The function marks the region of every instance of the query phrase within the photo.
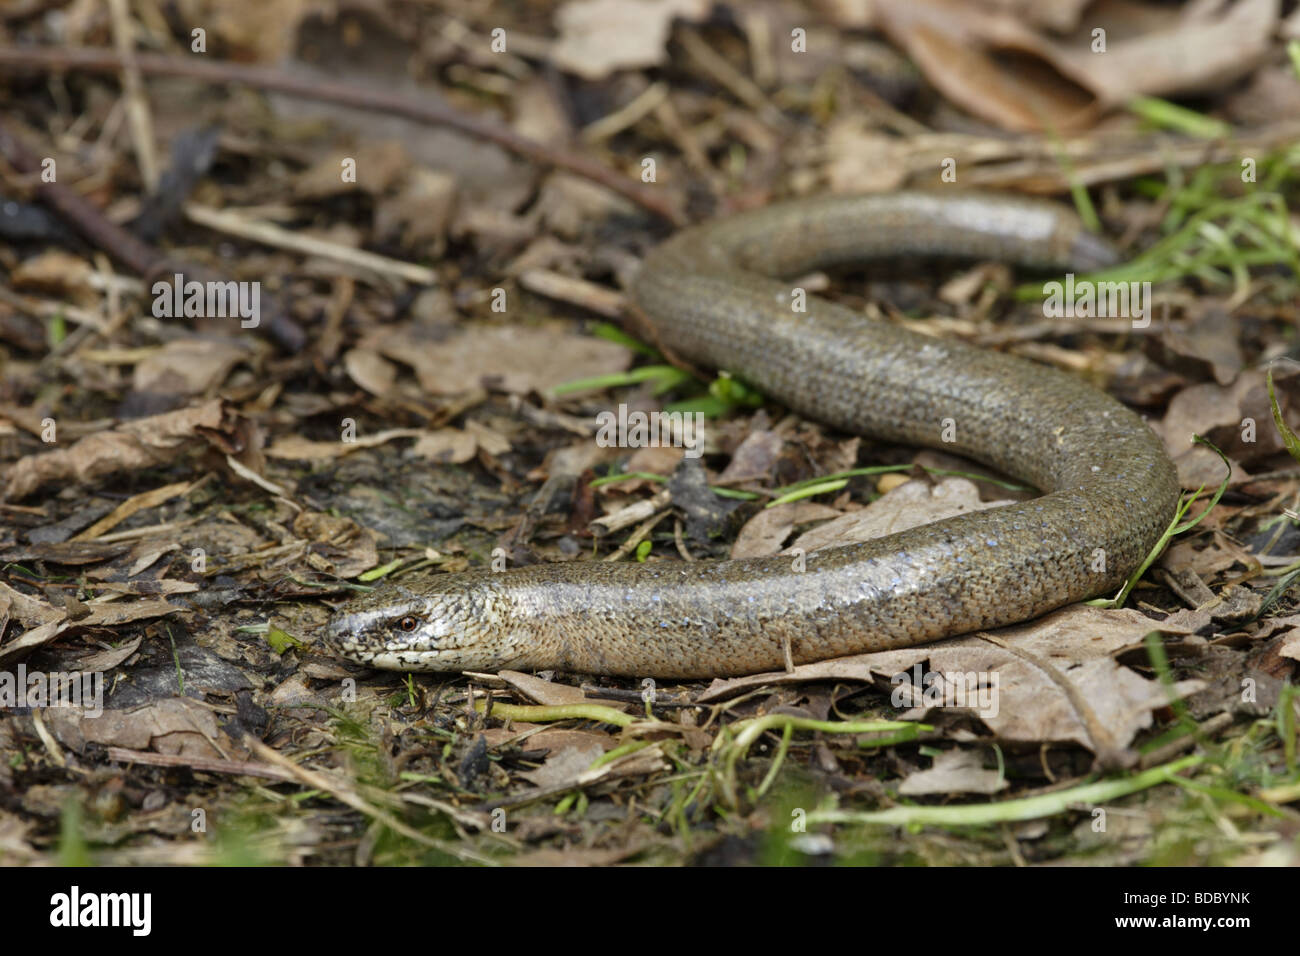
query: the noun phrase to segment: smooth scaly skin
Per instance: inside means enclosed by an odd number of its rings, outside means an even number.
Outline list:
[[[841,263],[917,253],[997,258],[1039,268],[1092,268],[1113,261],[1113,253],[1060,207],[990,195],[900,194],[791,202],[684,231],[649,255],[631,295],[672,350],[697,362],[729,370],[793,410],[843,430],[961,453],[1032,483],[1048,494],[1030,501],[955,517],[865,543],[808,554],[801,573],[787,556],[721,562],[629,564],[577,562],[495,573],[479,571],[436,578],[413,592],[379,591],[347,607],[331,621],[327,643],[341,655],[379,667],[409,670],[550,669],[643,677],[701,678],[777,670],[784,667],[786,644],[795,663],[902,646],[1024,620],[1060,606],[1115,589],[1149,551],[1173,514],[1179,490],[1173,466],[1160,442],[1138,416],[1090,386],[1055,369],[883,324],[810,295],[806,312],[792,311],[790,284],[774,280]],[[940,441],[946,418],[956,427],[956,442]]]

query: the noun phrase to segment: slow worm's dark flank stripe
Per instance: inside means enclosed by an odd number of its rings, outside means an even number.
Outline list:
[[[594,561],[442,576],[412,592],[379,591],[342,610],[331,623],[328,642],[339,654],[377,666],[416,670],[548,669],[658,677],[725,676],[783,668],[785,642],[797,662],[914,644],[957,633],[1018,622],[1071,602],[1116,589],[1150,549],[1173,514],[1178,493],[1175,471],[1160,442],[1139,417],[1111,398],[1059,370],[883,324],[810,295],[806,314],[791,310],[789,283],[774,280],[834,264],[907,254],[979,256],[1039,267],[1085,269],[1110,262],[1114,255],[1061,207],[991,195],[901,194],[791,202],[684,231],[651,253],[630,292],[667,345],[688,359],[732,371],[792,409],[846,431],[958,452],[1032,483],[1048,493],[1031,501],[952,518],[871,542],[807,555],[803,573],[787,557],[700,563],[611,564]],[[942,421],[956,424],[956,443],[941,444]]]

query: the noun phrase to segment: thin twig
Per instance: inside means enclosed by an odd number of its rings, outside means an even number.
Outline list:
[[[185,767],[194,771],[245,776],[252,776],[286,782],[296,782],[298,778],[288,771],[260,762],[176,755],[134,750],[118,747],[107,747],[107,755],[110,760],[121,762],[166,767]]]
[[[184,207],[185,216],[192,222],[213,230],[303,254],[317,256],[397,278],[419,285],[430,286],[436,284],[436,274],[429,268],[284,229],[269,222],[250,218],[246,214],[228,209],[221,210],[188,202]]]
[[[168,260],[162,253],[110,221],[89,201],[62,183],[41,181],[38,177],[34,187],[42,199],[94,246],[103,250],[134,273],[148,279],[164,269]],[[41,162],[0,120],[0,152],[18,172],[30,174],[40,173]]]
[[[142,180],[147,192],[152,193],[157,189],[160,176],[158,160],[154,147],[151,116],[140,74],[134,63],[134,51],[130,16],[126,0],[110,0],[109,5],[114,43],[123,61],[122,86],[126,102],[127,118]]]
[[[625,542],[614,552],[606,557],[606,561],[616,561],[620,560],[637,547],[646,537],[654,527],[672,512],[666,510],[651,517],[638,526]]]
[[[727,59],[717,52],[695,31],[684,28],[679,35],[681,45],[692,61],[711,77],[762,118],[770,121],[779,114],[756,83],[731,64]]]
[[[187,78],[211,83],[249,86],[304,98],[403,117],[431,125],[447,126],[492,143],[541,165],[563,169],[602,185],[677,226],[685,220],[669,200],[667,192],[650,189],[633,179],[577,153],[560,150],[521,135],[498,122],[466,114],[433,97],[416,95],[311,77],[295,77],[277,69],[167,55],[137,53],[132,64],[144,74]],[[40,48],[0,47],[0,67],[116,73],[123,69],[123,58],[111,50],[88,48]]]

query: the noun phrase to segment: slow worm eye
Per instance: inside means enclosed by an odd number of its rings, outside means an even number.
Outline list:
[[[398,623],[399,628],[404,631],[410,632],[415,630],[418,626],[418,622],[416,618],[412,616],[404,616]]]

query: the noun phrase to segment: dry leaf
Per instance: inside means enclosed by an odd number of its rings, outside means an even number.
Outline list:
[[[732,559],[768,556],[777,553],[796,525],[839,517],[842,513],[835,508],[807,500],[782,504],[761,510],[742,527],[732,547],[731,555]]]
[[[1277,0],[1241,0],[1218,11],[1202,3],[1167,9],[1135,4],[1101,4],[1069,38],[1052,39],[1000,7],[952,0],[877,0],[876,9],[882,29],[907,53],[940,91],[971,113],[1011,130],[1068,130],[1092,124],[1102,107],[1123,103],[1138,95],[1168,95],[1218,88],[1253,69],[1268,51],[1280,9]]]
[[[931,769],[913,772],[900,782],[898,791],[901,795],[914,796],[938,794],[965,793],[994,794],[1008,787],[1008,783],[997,771],[984,769],[980,755],[974,751],[952,750],[935,757]]]
[[[106,709],[97,717],[86,716],[77,708],[49,708],[45,713],[52,732],[66,746],[81,752],[87,742],[136,750],[152,749],[160,753],[221,760],[227,757],[210,742],[221,736],[213,710],[185,698],[168,698],[142,707],[129,710]]]
[[[1189,377],[1202,378],[1201,370],[1206,366],[1220,386],[1230,385],[1244,366],[1244,359],[1238,339],[1237,321],[1221,303],[1205,300],[1196,303],[1186,321],[1178,326],[1171,326],[1161,331],[1161,341],[1176,356],[1186,360],[1180,364],[1192,366],[1194,371],[1189,370]],[[1169,366],[1178,367],[1174,362],[1166,362]]]
[[[420,437],[412,448],[412,452],[419,457],[439,463],[448,464],[459,464],[472,460],[478,452],[478,442],[474,435],[453,427],[446,427],[429,432]]]
[[[412,250],[415,255],[432,260],[440,259],[445,251],[447,233],[455,210],[458,191],[455,178],[443,172],[413,165],[409,170],[404,183],[395,195],[380,199],[375,210],[375,232],[382,237],[390,237],[401,246]]]
[[[541,750],[555,752],[570,747],[589,749],[594,745],[608,751],[618,745],[617,739],[612,735],[595,731],[557,728],[517,721],[512,721],[509,727],[487,728],[480,732],[490,748],[497,748],[511,741],[522,749],[529,751]]]
[[[362,345],[413,368],[423,390],[436,395],[464,394],[485,386],[520,394],[532,391],[545,391],[565,382],[624,371],[630,365],[631,352],[619,344],[574,333],[568,325],[552,323],[537,327],[468,326],[439,341],[409,325],[383,326],[365,335]]]
[[[345,456],[363,448],[375,447],[400,438],[422,438],[427,434],[423,429],[393,429],[371,435],[364,435],[345,442],[314,441],[297,435],[286,435],[276,440],[265,452],[266,457],[291,460],[328,460]]]
[[[65,612],[36,597],[24,594],[0,581],[0,614],[8,616],[29,627],[61,619],[65,616]]]
[[[143,635],[127,642],[117,648],[103,650],[80,658],[77,662],[77,669],[83,672],[101,671],[106,672],[116,667],[136,653],[143,641]]]
[[[770,473],[784,446],[784,439],[775,432],[764,428],[750,432],[735,450],[727,466],[717,478],[717,483],[726,485],[765,479]]]
[[[1150,631],[1190,635],[1193,628],[1173,622],[1156,622],[1133,610],[1109,610],[1075,604],[1027,624],[989,632],[1010,647],[1010,651],[973,635],[908,648],[863,654],[798,666],[792,673],[780,672],[716,681],[697,699],[702,703],[725,699],[756,686],[807,681],[871,680],[905,674],[915,678],[920,664],[928,660],[932,683],[895,684],[903,707],[928,686],[937,703],[977,714],[1000,738],[1035,742],[1071,740],[1090,748],[1093,744],[1090,728],[1076,711],[1068,695],[1039,664],[1055,669],[1087,704],[1107,739],[1097,746],[1122,747],[1152,722],[1150,711],[1169,703],[1164,687],[1114,663],[1113,653],[1139,644]],[[958,693],[968,682],[967,675],[984,675],[980,686],[991,690],[992,697]],[[1203,687],[1199,681],[1184,681],[1174,686],[1176,696],[1185,696]],[[929,704],[907,716],[917,718],[927,711]],[[1017,650],[1038,663],[1016,656]]]
[[[209,43],[218,38],[229,48],[233,59],[277,62],[292,50],[300,21],[310,5],[307,0],[192,0],[187,8],[192,22],[203,25],[212,37]]]
[[[171,463],[189,446],[205,438],[210,440],[233,427],[222,402],[215,399],[203,404],[160,415],[125,422],[112,429],[87,436],[70,447],[24,457],[12,465],[5,493],[7,499],[18,500],[30,494],[46,482],[55,481],[84,483],[123,471],[136,471]],[[217,434],[205,435],[205,430]]]
[[[72,541],[83,541],[92,540],[104,534],[128,518],[141,511],[150,509],[174,498],[188,493],[195,483],[186,481],[167,485],[134,495],[119,505],[111,512],[74,537]]]
[[[824,548],[852,544],[893,534],[960,514],[977,511],[1011,503],[1007,501],[984,502],[980,500],[977,486],[966,478],[947,478],[932,486],[926,480],[911,480],[891,490],[861,510],[845,514],[802,535],[792,544],[791,549],[800,548],[809,553]]]
[[[93,270],[91,266],[85,259],[57,249],[52,249],[26,259],[12,268],[9,280],[14,290],[32,290],[76,296],[87,291]]]
[[[1192,441],[1194,434],[1203,436],[1224,452],[1233,463],[1233,484],[1242,484],[1250,476],[1241,465],[1263,460],[1285,449],[1273,423],[1263,369],[1249,369],[1242,372],[1230,386],[1204,383],[1185,388],[1171,399],[1163,419],[1154,426],[1163,439],[1178,469],[1180,482],[1187,488],[1195,488],[1204,483],[1213,487],[1223,480],[1225,470],[1222,462],[1212,450]],[[1282,364],[1274,372],[1277,398],[1285,420],[1294,423],[1300,404],[1300,377],[1293,368]],[[1255,424],[1252,430],[1248,428],[1247,418]]]
[[[1054,67],[1092,92],[1103,105],[1121,104],[1138,95],[1163,96],[1217,90],[1254,69],[1269,50],[1279,13],[1279,0],[1240,0],[1223,5],[1192,4],[1168,11],[1168,19],[1151,29],[1140,28],[1151,21],[1152,9],[1114,4],[1101,7],[1071,44],[1044,41],[1035,44],[1032,51],[1048,60]],[[1092,30],[1100,28],[1106,31],[1106,52],[1094,52]],[[1128,14],[1136,9],[1138,17],[1130,19]]]
[[[994,36],[1004,46],[1014,43],[1020,52],[1031,52],[1045,43],[1034,31],[1006,15],[955,0],[878,0],[877,7],[882,29],[898,44],[946,97],[972,114],[1013,131],[1041,130],[1049,125],[1067,131],[1089,125],[1095,117],[1092,98],[1075,84],[1021,56],[1012,60],[989,51]]]
[[[205,394],[223,383],[233,368],[248,357],[251,350],[248,344],[233,340],[206,337],[184,339],[171,342],[156,350],[136,365],[133,376],[133,389],[137,392],[172,394],[188,396]]]
[[[356,384],[377,396],[383,396],[391,389],[396,379],[397,368],[373,350],[357,348],[346,351],[343,357],[344,367],[349,376]]]
[[[590,80],[602,79],[617,70],[661,65],[666,59],[665,48],[672,22],[676,17],[696,22],[704,18],[712,6],[712,0],[570,0],[555,14],[559,37],[551,52],[551,60],[561,68]]]
[[[639,472],[663,475],[671,475],[676,469],[684,456],[684,449],[667,445],[647,445],[636,449],[627,461],[624,471],[631,473]],[[617,488],[622,491],[629,491],[637,487],[632,482],[620,483]]]
[[[578,782],[594,761],[604,755],[605,749],[598,743],[589,743],[584,745],[570,746],[550,754],[541,768],[530,771],[522,771],[518,774],[541,788],[550,788]]]
[[[505,670],[499,672],[498,676],[521,694],[541,705],[560,706],[578,703],[598,704],[624,710],[629,706],[626,702],[599,698],[587,697],[584,691],[578,687],[544,680],[539,677],[517,671]]]
[[[351,519],[310,511],[302,511],[294,519],[293,530],[296,535],[312,543],[311,553],[328,561],[332,572],[342,578],[351,578],[379,564],[377,540],[374,532],[359,525]]]
[[[401,144],[391,140],[375,142],[364,141],[354,149],[332,153],[292,178],[294,196],[300,199],[318,199],[350,192],[362,192],[377,196],[386,191],[410,168],[410,160]],[[350,171],[352,175],[345,179],[345,173]]]

